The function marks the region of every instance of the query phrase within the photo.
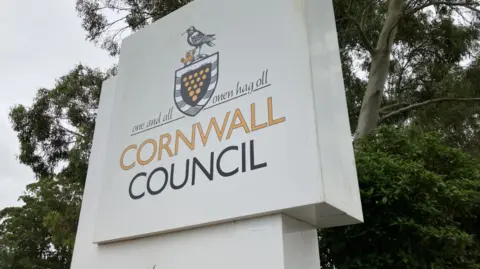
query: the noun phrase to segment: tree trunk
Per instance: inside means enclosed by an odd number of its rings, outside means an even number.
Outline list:
[[[403,12],[404,0],[389,0],[387,16],[379,37],[376,47],[372,53],[371,58],[371,66],[369,72],[369,77],[366,91],[363,98],[362,105],[355,134],[355,139],[361,138],[376,128],[378,123],[378,118],[383,92],[389,71],[390,55],[397,30],[397,26]]]

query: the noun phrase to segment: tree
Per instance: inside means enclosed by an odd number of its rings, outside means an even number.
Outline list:
[[[19,198],[25,203],[22,207],[5,208],[0,213],[0,220],[4,221],[0,225],[0,240],[1,266],[12,269],[29,269],[33,268],[46,269],[68,269],[70,264],[78,214],[80,195],[68,190],[58,192],[61,185],[54,181],[46,180],[41,180],[27,187],[30,193]],[[74,195],[78,197],[75,202],[66,201]]]
[[[87,40],[102,44],[101,47],[109,51],[110,55],[114,56],[119,54],[119,41],[126,30],[130,30],[135,31],[165,16],[192,1],[190,0],[164,0],[160,1],[144,0],[93,0],[77,0],[76,9],[82,18],[82,26],[87,32]],[[116,18],[109,21],[107,17],[112,17],[112,13],[118,15]]]
[[[365,224],[320,230],[321,261],[324,268],[352,268],[480,268],[480,218],[480,176],[479,161],[457,149],[447,146],[437,133],[422,133],[414,129],[380,128],[377,133],[359,140],[356,150],[356,163],[360,182]]]
[[[379,121],[383,121],[389,117],[431,104],[441,102],[447,102],[480,101],[480,98],[469,98],[449,97],[447,92],[440,97],[431,96],[428,100],[416,100],[412,98],[412,93],[420,91],[430,95],[437,90],[434,85],[442,81],[464,58],[472,53],[478,41],[478,19],[480,18],[479,1],[458,1],[454,0],[446,1],[423,0],[417,1],[391,0],[386,3],[386,16],[380,29],[378,21],[373,21],[372,29],[365,28],[368,21],[367,17],[372,15],[371,10],[375,11],[382,10],[382,7],[374,8],[375,2],[369,1],[362,5],[355,4],[356,8],[352,9],[353,1],[340,1],[340,14],[344,14],[353,25],[358,32],[358,39],[355,45],[369,62],[369,73],[368,82],[363,97],[355,134],[359,137],[366,135],[378,126]],[[411,98],[410,102],[398,102],[398,97],[393,103],[389,104],[391,94],[403,94]],[[406,80],[412,79],[416,80],[412,89],[404,88]],[[385,96],[385,87],[389,78],[394,84],[387,88],[390,92]],[[381,110],[382,101],[388,105]],[[455,14],[461,22],[455,22]],[[392,63],[390,59],[392,55],[396,58]],[[423,85],[419,82],[427,82],[429,85]],[[372,38],[367,34],[367,30],[371,33]],[[428,7],[435,7],[431,12]],[[374,47],[372,40],[377,40]],[[384,112],[383,116],[379,117],[380,112]],[[471,10],[473,14],[466,12]]]
[[[39,89],[31,107],[26,107],[22,105],[17,105],[11,110],[10,115],[14,131],[16,131],[21,146],[19,158],[20,162],[31,167],[38,177],[46,177],[55,174],[55,170],[61,165],[67,163],[61,173],[72,175],[76,173],[81,173],[79,178],[84,178],[93,136],[95,120],[101,88],[102,81],[108,77],[110,73],[106,74],[99,71],[78,64],[71,72],[59,79],[53,89]]]
[[[102,82],[111,75],[114,69],[102,72],[78,64],[73,70],[59,79],[53,89],[39,89],[31,107],[17,105],[9,112],[13,127],[20,142],[20,162],[31,167],[38,180],[27,187],[27,192],[19,199],[25,204],[20,207],[6,208],[0,211],[0,264],[8,268],[23,269],[39,268],[52,269],[69,269],[78,221],[83,190],[86,177],[89,154],[92,141]]]

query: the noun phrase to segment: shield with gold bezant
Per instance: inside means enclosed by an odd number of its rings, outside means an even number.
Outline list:
[[[187,65],[180,69],[176,70],[175,75],[175,79],[174,100],[177,107],[183,114],[190,116],[195,116],[205,107],[213,95],[216,88],[218,79],[219,54],[218,52]]]

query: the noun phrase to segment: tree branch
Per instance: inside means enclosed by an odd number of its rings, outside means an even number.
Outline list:
[[[364,27],[366,23],[367,14],[366,16],[367,11],[369,11],[372,6],[372,5],[376,2],[372,1],[363,9],[362,15],[362,19],[361,17],[360,23],[362,27],[363,30],[364,28]]]
[[[66,132],[67,132],[76,136],[80,136],[80,137],[84,138],[85,136],[81,134],[68,129],[61,125],[59,125],[60,128]]]
[[[403,103],[398,103],[382,107],[379,111],[380,114],[385,114],[392,110],[392,109],[396,109],[400,107],[403,107],[408,106],[408,103],[405,103],[401,102]]]
[[[360,38],[361,40],[364,44],[367,50],[371,53],[373,53],[374,49],[374,48],[371,41],[367,36],[363,26],[362,25],[358,20],[351,15],[347,13],[346,12],[347,17],[354,23],[359,33]]]
[[[457,6],[464,7],[469,9],[478,13],[480,13],[480,10],[474,7],[473,6],[474,2],[470,2],[454,3],[442,1],[432,1],[425,4],[419,6],[405,13],[405,16],[408,15],[412,14],[430,6],[437,5]]]
[[[127,26],[129,25],[125,26],[121,28],[116,30],[116,31],[110,38],[113,42],[117,36],[122,34],[125,30],[127,30],[129,26]]]
[[[123,20],[127,18],[127,16],[123,16],[125,17],[122,17],[116,20],[105,25],[104,30],[108,30],[111,26],[118,22]]]
[[[439,5],[455,6],[464,7],[480,14],[480,9],[476,9],[478,8],[471,6],[475,3],[474,2],[470,2],[454,3],[442,1],[430,1],[411,10],[404,12],[404,14],[398,19],[396,23],[390,30],[388,35],[390,36],[391,33],[406,16],[413,14],[421,10],[430,6]]]
[[[386,115],[379,119],[379,123],[380,123],[393,116],[412,110],[428,105],[435,103],[448,102],[480,102],[480,98],[436,98],[438,99],[433,99],[418,103],[409,105],[405,107],[401,108]],[[395,105],[400,105],[402,104],[391,105],[390,107],[397,106]]]
[[[374,48],[371,40],[368,38],[362,25],[363,24],[365,19],[364,16],[367,10],[370,6],[371,5],[366,6],[362,16],[361,21],[359,21],[353,16],[349,13],[350,10],[352,6],[354,0],[351,0],[348,5],[344,0],[342,2],[345,7],[344,12],[344,13],[355,25],[359,33],[360,38],[362,42],[366,48],[370,53],[373,53]]]
[[[402,57],[406,58],[406,59],[405,63],[401,65],[401,69],[399,74],[398,75],[398,79],[396,87],[396,89],[400,89],[403,81],[403,77],[404,73],[411,63],[415,57],[417,53],[422,47],[428,43],[428,41],[424,41],[414,47],[409,51],[405,54],[398,58]],[[382,107],[381,111],[386,112]],[[389,110],[391,109],[393,108],[389,108]]]

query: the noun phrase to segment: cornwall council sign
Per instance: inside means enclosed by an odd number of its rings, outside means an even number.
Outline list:
[[[117,76],[106,81],[103,86],[72,265],[72,269],[91,268],[212,268],[277,268],[273,264],[284,263],[285,251],[298,249],[318,260],[318,247],[315,228],[332,227],[363,222],[363,217],[351,139],[335,25],[331,1],[301,0],[197,0],[142,29],[123,40]],[[283,241],[286,231],[292,232],[287,236],[307,236],[291,241]],[[280,251],[270,257],[263,249]],[[213,254],[217,258],[211,263],[205,259]],[[238,257],[239,250],[246,257]]]

